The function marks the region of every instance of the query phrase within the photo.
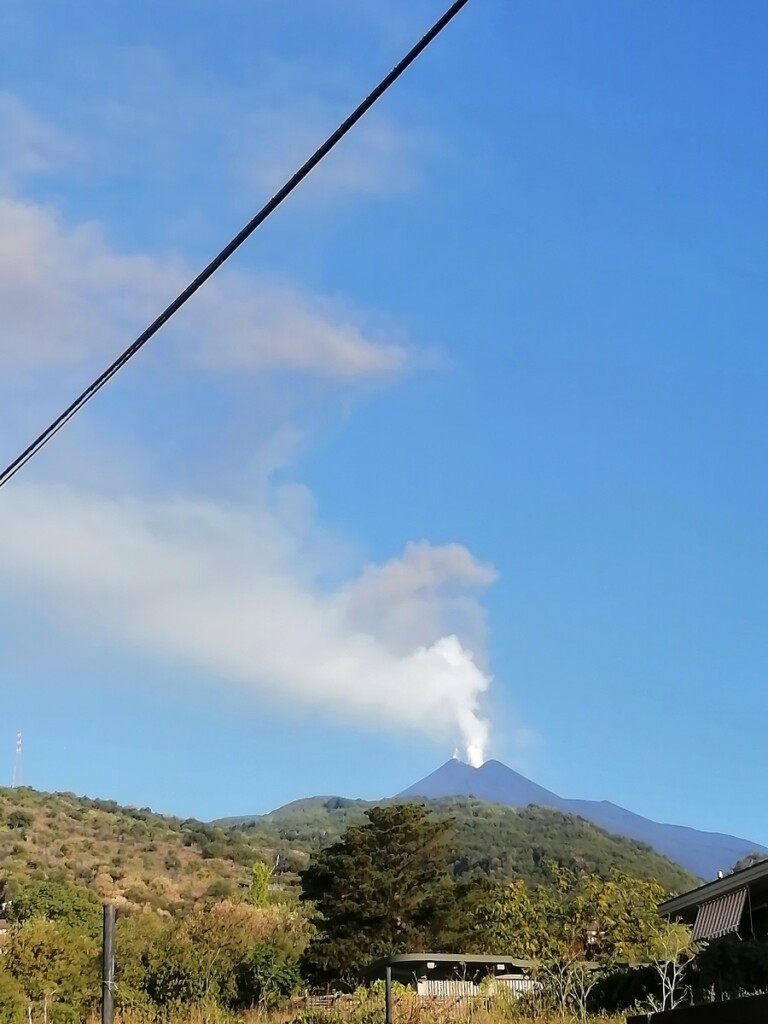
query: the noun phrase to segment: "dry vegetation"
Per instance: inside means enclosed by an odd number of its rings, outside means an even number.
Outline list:
[[[530,1017],[523,1006],[511,1001],[505,1004],[486,1005],[478,1001],[427,1001],[411,995],[398,998],[393,1007],[393,1024],[575,1024],[577,1018],[545,1013]],[[267,1011],[251,1011],[237,1018],[244,1024],[384,1024],[383,998],[379,995],[376,999],[351,996],[341,1001],[331,1009],[308,1006],[300,999],[280,1008]],[[165,1024],[233,1024],[233,1018],[214,1005],[208,1006],[202,1005],[165,1017]],[[115,1024],[157,1024],[140,1013],[122,1011],[117,1015]],[[592,1016],[578,1019],[590,1024],[625,1024],[625,1016]],[[88,1024],[99,1024],[95,1016]]]
[[[47,794],[28,789],[0,789],[0,881],[56,878],[81,884],[120,905],[147,906],[174,913],[188,909],[203,898],[231,898],[249,879],[251,866],[260,859],[278,867],[273,882],[289,895],[298,889],[298,872],[309,864],[310,856],[337,839],[348,825],[363,822],[368,803],[338,800],[302,801],[261,818],[239,823],[209,823],[160,815],[147,808],[122,807],[113,801],[83,798],[67,793]],[[520,877],[532,883],[544,880],[548,861],[605,876],[611,867],[619,866],[636,877],[657,877],[666,889],[680,891],[691,886],[693,880],[680,868],[640,844],[608,834],[584,821],[539,808],[519,810],[465,800],[433,802],[435,816],[453,818],[457,825],[451,863],[454,875],[476,872],[501,880]]]
[[[88,886],[101,897],[111,899],[121,905],[148,905],[160,910],[177,911],[207,896],[226,897],[248,882],[252,864],[259,859],[273,860],[274,852],[261,837],[247,835],[233,829],[157,815],[148,809],[123,808],[112,802],[77,797],[71,794],[44,794],[28,789],[0,789],[0,862],[5,880],[56,877]]]

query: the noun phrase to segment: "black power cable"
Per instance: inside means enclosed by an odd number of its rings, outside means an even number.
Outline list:
[[[35,440],[0,473],[1,488],[52,439],[58,432],[160,329],[228,259],[278,207],[342,139],[439,34],[466,4],[469,0],[456,0],[451,6],[420,40],[267,203],[187,286],[134,342],[61,413]]]

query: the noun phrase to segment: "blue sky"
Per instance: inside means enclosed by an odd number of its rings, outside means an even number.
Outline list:
[[[10,779],[15,729],[23,728],[25,781],[203,817],[262,810],[313,792],[388,796],[489,730],[486,750],[567,796],[609,799],[651,816],[768,840],[768,816],[753,796],[764,770],[767,573],[766,385],[767,93],[764,54],[768,15],[762,4],[555,2],[474,1],[363,124],[180,317],[0,497],[1,743]],[[8,0],[0,19],[0,437],[7,459],[148,322],[443,10],[436,0],[289,0],[28,4]]]

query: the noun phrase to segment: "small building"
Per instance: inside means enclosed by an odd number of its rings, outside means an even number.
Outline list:
[[[735,940],[753,938],[768,940],[768,861],[763,861],[708,883],[683,895],[668,900],[659,906],[659,914],[673,922],[677,921],[691,925],[693,941]]]
[[[501,991],[522,995],[535,989],[536,983],[532,977],[533,965],[530,961],[515,959],[500,955],[447,954],[443,953],[416,953],[392,956],[378,961],[371,965],[366,972],[371,979],[385,979],[389,967],[392,980],[414,988],[420,996],[433,998],[446,997],[468,997],[484,995],[491,996]]]

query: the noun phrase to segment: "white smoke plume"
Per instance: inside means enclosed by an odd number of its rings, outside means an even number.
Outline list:
[[[412,544],[388,563],[349,572],[347,550],[322,535],[304,508],[305,493],[278,494],[264,485],[267,497],[255,507],[176,497],[122,499],[66,488],[28,485],[20,479],[3,492],[0,504],[0,598],[60,621],[73,641],[98,635],[120,652],[129,647],[183,670],[189,665],[216,683],[240,687],[292,707],[315,707],[333,717],[461,744],[468,761],[481,761],[489,730],[480,706],[489,682],[483,658],[485,621],[477,596],[496,576],[460,545]],[[11,452],[72,392],[157,313],[193,272],[183,255],[122,251],[111,242],[109,224],[70,221],[61,209],[24,196],[25,179],[88,158],[88,147],[74,146],[12,96],[0,92],[0,127],[11,142],[0,155],[0,430]],[[346,395],[362,383],[390,382],[419,361],[402,335],[344,302],[234,266],[200,292],[165,335],[155,372],[173,372],[176,393],[213,374],[239,408],[232,417],[251,416],[250,399],[243,401],[229,382],[273,373],[317,381]],[[131,460],[136,459],[138,480],[153,479],[151,445],[124,440],[119,410],[100,420],[99,434],[56,449],[67,458],[66,479],[100,480],[99,487],[130,488]],[[386,168],[407,172],[403,157],[418,139],[393,128],[363,137],[358,159],[337,164],[338,195],[388,191],[395,179]],[[179,476],[187,480],[195,456],[186,445]],[[276,438],[284,423],[282,409],[262,434]],[[114,427],[125,448],[110,447]]]
[[[482,615],[475,594],[494,580],[495,572],[458,545],[435,547],[423,542],[408,546],[402,556],[381,566],[368,566],[358,578],[332,589],[323,583],[338,553],[318,535],[310,516],[285,516],[285,502],[249,508],[178,498],[120,500],[59,488],[16,483],[5,491],[0,506],[0,586],[12,585],[14,594],[47,603],[50,613],[89,634],[95,632],[170,663],[194,667],[219,681],[244,687],[292,705],[315,706],[331,716],[393,731],[411,730],[444,742],[460,742],[470,764],[482,763],[489,730],[480,708],[489,680],[474,652],[482,637]]]

